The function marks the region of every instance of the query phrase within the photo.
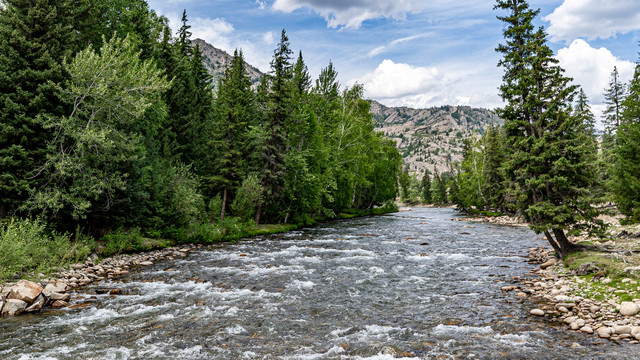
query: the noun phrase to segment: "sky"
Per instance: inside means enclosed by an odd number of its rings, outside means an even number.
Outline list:
[[[266,72],[281,33],[285,29],[296,56],[300,50],[313,78],[331,61],[338,72],[341,86],[349,86],[358,83],[364,86],[366,97],[390,106],[406,106],[417,108],[446,105],[465,105],[493,109],[503,105],[498,92],[503,72],[497,65],[501,56],[495,52],[496,46],[503,42],[503,23],[495,17],[504,13],[493,10],[494,0],[197,0],[148,0],[149,6],[159,14],[166,16],[174,30],[178,29],[182,11],[186,10],[194,39],[201,38],[216,47],[231,53],[237,48],[242,50],[247,62]],[[529,0],[530,8],[541,10],[535,24],[545,28],[549,36],[549,44],[567,75],[586,91],[595,114],[599,115],[604,107],[604,91],[608,84],[611,72],[616,65],[624,82],[631,79],[640,48],[640,5],[637,0]]]

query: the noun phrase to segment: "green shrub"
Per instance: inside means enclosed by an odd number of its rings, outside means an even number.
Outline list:
[[[144,246],[144,241],[139,228],[133,228],[126,230],[120,229],[110,232],[102,238],[106,248],[102,251],[104,256],[109,256],[129,252],[140,251]]]
[[[44,222],[38,219],[33,220],[27,219],[10,219],[0,226],[0,279],[7,279],[15,276],[24,277],[32,272],[36,274],[43,273],[51,273],[56,268],[75,262],[83,261],[95,248],[95,244],[92,239],[81,235],[79,229],[74,242],[70,241],[68,234],[60,234],[48,231]]]

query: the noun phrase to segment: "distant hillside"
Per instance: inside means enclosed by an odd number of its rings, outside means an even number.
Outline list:
[[[448,171],[450,163],[461,159],[463,141],[475,133],[482,134],[487,126],[491,124],[501,124],[502,122],[496,114],[490,110],[465,106],[445,106],[426,109],[414,109],[406,107],[387,107],[376,101],[371,101],[371,112],[378,124],[378,129],[386,135],[396,141],[405,161],[409,165],[411,172],[423,173],[426,168],[432,173],[436,168],[440,173]]]
[[[217,87],[219,80],[224,74],[227,65],[231,62],[232,56],[224,51],[216,48],[201,39],[196,39],[192,41],[193,45],[198,44],[203,55],[205,67],[213,79],[213,83],[214,87]],[[246,63],[246,71],[249,75],[254,86],[257,86],[263,74],[256,68]]]

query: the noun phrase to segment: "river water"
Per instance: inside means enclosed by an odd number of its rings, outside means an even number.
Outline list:
[[[390,215],[332,222],[280,235],[254,238],[230,245],[208,247],[183,259],[161,261],[150,267],[137,269],[126,277],[88,287],[89,294],[97,288],[120,288],[124,294],[118,296],[98,295],[89,307],[0,320],[0,356],[4,359],[129,359],[391,359],[399,357],[418,359],[569,359],[638,359],[638,348],[573,332],[527,315],[534,304],[499,290],[501,286],[512,284],[514,276],[526,276],[532,268],[524,257],[528,248],[545,244],[528,229],[451,221],[456,215],[452,209],[414,209]]]

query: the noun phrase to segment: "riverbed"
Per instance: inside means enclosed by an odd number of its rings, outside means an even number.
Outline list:
[[[0,356],[5,359],[389,359],[400,357],[418,359],[569,359],[634,359],[638,357],[638,347],[598,339],[528,316],[533,303],[500,290],[502,286],[515,284],[514,278],[528,276],[533,266],[526,262],[527,249],[545,244],[530,229],[451,221],[457,214],[451,209],[420,208],[389,215],[330,222],[284,234],[252,238],[238,243],[212,246],[190,254],[187,258],[157,262],[153,266],[133,269],[128,276],[86,287],[82,291],[95,297],[83,308],[0,319]],[[109,289],[120,289],[121,295],[103,294]]]

